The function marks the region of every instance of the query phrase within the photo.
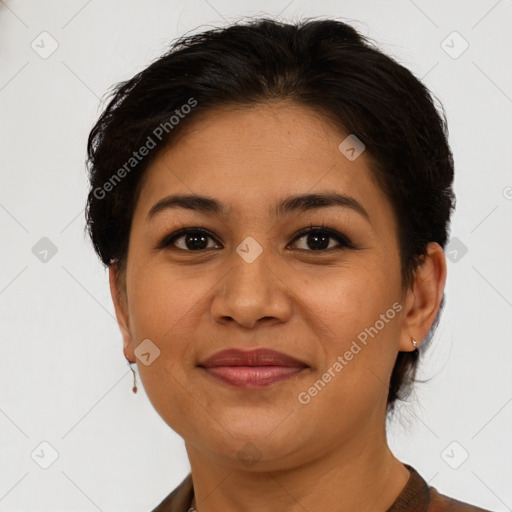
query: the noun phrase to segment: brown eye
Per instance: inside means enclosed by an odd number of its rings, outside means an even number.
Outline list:
[[[300,250],[304,250],[308,252],[318,251],[322,252],[329,251],[332,249],[349,248],[355,248],[355,246],[346,236],[341,234],[334,230],[323,227],[311,227],[311,228],[301,232],[299,234],[294,240],[294,242],[304,238],[306,243],[306,248],[300,248]],[[333,239],[339,243],[333,246],[331,245]]]
[[[310,228],[303,230],[297,234],[292,243],[304,238],[307,246],[298,250],[309,252],[328,252],[339,249],[357,249],[357,246],[350,241],[346,236],[332,229],[321,226],[316,227],[310,226]],[[158,249],[175,249],[190,252],[199,252],[222,247],[214,243],[213,245],[209,244],[209,240],[216,242],[216,240],[210,232],[202,228],[183,228],[163,238],[156,247]],[[332,247],[332,240],[338,242]]]
[[[157,248],[160,249],[166,248],[170,246],[177,249],[192,252],[196,252],[211,249],[218,246],[208,246],[208,239],[214,240],[211,234],[207,231],[201,228],[188,228],[186,229],[180,230],[167,236],[158,244]],[[181,247],[176,246],[177,240],[184,240],[180,243]]]

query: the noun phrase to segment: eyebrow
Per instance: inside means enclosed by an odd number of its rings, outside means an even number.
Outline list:
[[[333,206],[351,209],[361,215],[371,224],[370,216],[362,204],[352,197],[336,193],[330,192],[328,193],[320,193],[297,195],[288,197],[282,200],[278,203],[270,208],[269,214],[276,218],[281,218],[285,216]],[[207,214],[212,214],[218,216],[225,216],[229,215],[230,209],[226,204],[216,199],[210,197],[193,194],[183,195],[177,194],[164,197],[152,206],[147,216],[147,220],[151,219],[159,213],[165,210],[180,208],[192,210]]]

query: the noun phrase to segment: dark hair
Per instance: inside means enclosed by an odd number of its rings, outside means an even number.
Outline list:
[[[452,154],[447,141],[448,131],[445,114],[439,103],[439,112],[428,89],[407,69],[380,51],[371,41],[343,22],[334,20],[306,20],[293,25],[266,19],[258,19],[183,37],[177,40],[165,54],[132,78],[115,86],[110,101],[90,133],[88,141],[88,164],[90,183],[86,213],[88,230],[96,251],[105,265],[115,264],[122,272],[125,267],[132,217],[139,194],[144,172],[162,148],[176,140],[179,133],[201,114],[215,107],[234,105],[245,106],[276,100],[288,100],[314,109],[333,121],[345,132],[356,135],[364,144],[373,175],[390,201],[397,222],[402,273],[402,289],[407,290],[412,285],[415,271],[423,260],[428,242],[435,241],[445,248],[451,213],[455,206],[455,197],[451,188],[454,174]],[[412,389],[419,356],[418,349],[412,352],[399,352],[390,381],[388,412],[393,410],[395,401],[405,399]],[[429,345],[444,305],[444,294],[433,326],[420,346],[422,351]]]

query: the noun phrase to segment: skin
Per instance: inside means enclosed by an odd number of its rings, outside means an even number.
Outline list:
[[[191,467],[197,511],[310,511],[322,508],[335,511],[386,511],[406,485],[410,473],[390,451],[385,434],[386,401],[390,376],[398,352],[414,350],[411,339],[423,340],[434,320],[442,298],[446,277],[446,260],[441,246],[433,242],[411,288],[402,292],[396,221],[389,202],[372,177],[366,152],[350,162],[337,147],[347,134],[310,109],[288,102],[273,102],[249,108],[225,108],[207,113],[149,166],[133,218],[125,273],[120,274],[114,265],[110,267],[111,292],[124,342],[124,356],[136,363],[148,398],[166,423],[184,439]],[[304,361],[310,367],[292,378],[259,390],[243,390],[218,381],[197,367],[198,362],[222,349],[269,347]],[[293,194],[333,191],[355,197],[369,213],[371,223],[352,209],[336,207],[320,208],[276,220],[268,214],[269,206]],[[396,301],[403,307],[308,404],[299,403],[298,394],[309,389],[366,328],[373,325]],[[164,210],[148,221],[148,210],[163,197],[177,193],[196,193],[219,199],[229,204],[232,213],[225,218],[184,209]],[[360,250],[342,247],[335,238],[328,239],[333,250],[313,251],[306,236],[294,239],[300,229],[323,225],[347,236]],[[182,237],[165,249],[153,249],[162,238],[183,227],[202,227],[212,232],[207,250],[197,251]],[[235,250],[248,235],[256,239],[263,251],[253,263],[247,263]],[[147,338],[160,349],[160,355],[147,367],[135,356],[134,349]],[[237,458],[249,441],[257,450],[256,461],[250,465]]]

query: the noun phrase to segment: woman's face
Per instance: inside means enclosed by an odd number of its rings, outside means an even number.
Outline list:
[[[347,135],[309,109],[289,103],[273,103],[245,109],[224,109],[209,113],[149,166],[134,214],[128,252],[124,309],[115,308],[124,327],[125,354],[136,363],[147,395],[162,419],[192,446],[216,460],[229,464],[243,464],[243,456],[252,450],[260,470],[284,468],[349,445],[354,448],[383,432],[389,378],[399,350],[413,350],[411,336],[421,340],[431,323],[411,334],[407,320],[414,298],[412,293],[402,297],[396,220],[386,197],[372,179],[366,153],[343,152],[338,148]],[[302,370],[293,370],[290,378],[252,389],[224,382],[198,365],[218,351],[232,348],[247,350],[266,347],[287,354],[306,365]],[[224,213],[195,207],[161,206],[151,214],[154,205],[173,195],[201,195],[226,206]],[[312,194],[348,196],[347,205],[298,200],[290,203],[288,199]],[[165,245],[161,241],[181,228],[190,228],[192,236],[182,235]],[[330,232],[298,234],[302,230],[324,225]],[[198,228],[209,231],[207,235],[197,233]],[[277,209],[283,202],[289,207]]]

